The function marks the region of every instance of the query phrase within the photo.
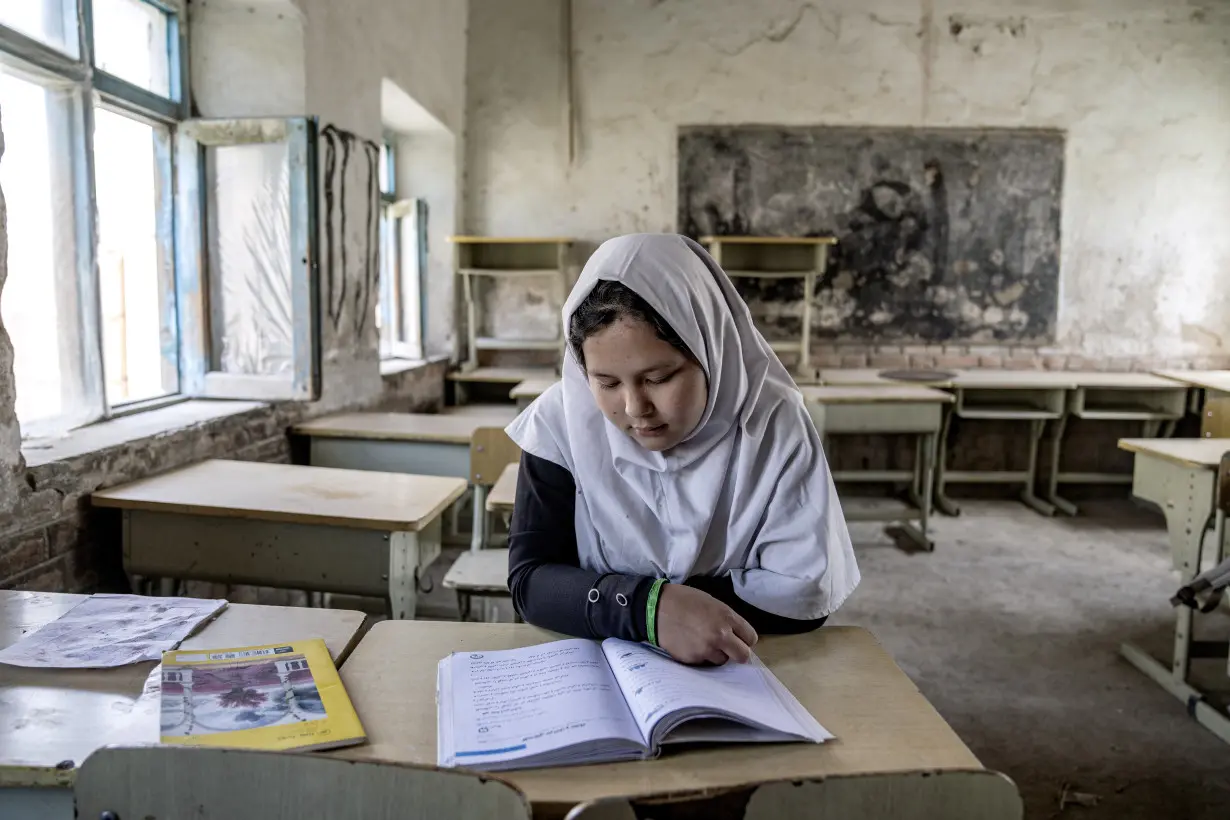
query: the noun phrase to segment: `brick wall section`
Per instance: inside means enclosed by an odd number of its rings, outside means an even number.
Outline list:
[[[122,590],[127,583],[122,571],[118,512],[90,507],[89,493],[213,458],[274,462],[289,462],[287,428],[313,415],[311,405],[291,403],[268,406],[26,470],[25,479],[31,490],[24,494],[10,519],[0,521],[0,588],[60,591]],[[374,409],[411,412],[437,411],[442,405],[445,361],[386,377],[384,394]]]

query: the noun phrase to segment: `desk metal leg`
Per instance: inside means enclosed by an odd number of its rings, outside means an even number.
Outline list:
[[[1025,486],[1021,496],[1022,501],[1032,508],[1044,515],[1052,517],[1055,513],[1055,506],[1048,502],[1038,497],[1035,493],[1037,466],[1040,444],[1045,428],[1046,421],[1042,419],[1030,420],[1029,462],[1026,474]]]
[[[1147,495],[1161,505],[1166,519],[1174,563],[1183,584],[1191,581],[1200,570],[1204,538],[1213,512],[1212,493],[1207,471],[1160,465],[1151,478],[1162,491]],[[1178,606],[1171,664],[1167,667],[1135,644],[1125,643],[1120,646],[1121,656],[1185,704],[1192,718],[1230,744],[1230,718],[1207,703],[1202,693],[1187,682],[1192,654],[1192,632],[1195,612],[1187,606]],[[1215,521],[1215,549],[1220,550],[1224,529],[1224,517],[1219,515]],[[1141,472],[1138,464],[1138,486]]]
[[[935,472],[935,495],[934,500],[936,508],[947,515],[955,516],[960,514],[960,509],[946,494],[946,480],[945,476],[950,428],[954,413],[951,408],[945,407],[943,414],[943,419],[939,439],[939,448]]]
[[[484,548],[486,543],[487,521],[486,504],[487,490],[486,486],[479,484],[474,484],[473,489],[472,531],[471,550],[476,552]]]
[[[1068,515],[1076,516],[1078,512],[1076,505],[1058,495],[1059,473],[1064,435],[1069,417],[1069,413],[1065,412],[1057,419],[1054,435],[1054,441],[1051,451],[1050,469],[1047,486],[1046,498],[1052,505]]]
[[[389,582],[390,615],[393,620],[413,619],[415,615],[418,586],[419,548],[419,534],[410,532],[392,532],[390,538],[389,561],[390,559]]]

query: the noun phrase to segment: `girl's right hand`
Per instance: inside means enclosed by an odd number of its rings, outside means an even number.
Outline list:
[[[689,586],[666,583],[661,586],[656,613],[656,636],[658,645],[678,661],[689,664],[709,662],[720,666],[729,660],[741,663],[747,662],[758,637],[751,625],[730,607],[707,593]]]

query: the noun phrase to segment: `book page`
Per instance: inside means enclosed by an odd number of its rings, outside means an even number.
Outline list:
[[[214,600],[110,594],[94,594],[60,617],[0,652],[0,663],[23,667],[88,668],[115,667],[147,661],[160,661],[163,652],[174,648],[202,623],[227,606],[226,600]]]
[[[609,638],[602,643],[609,663],[642,732],[650,738],[654,726],[665,717],[687,709],[731,714],[772,730],[818,741],[831,737],[799,706],[800,716],[782,702],[781,693],[797,703],[755,656],[748,664],[729,663],[711,667],[688,666],[675,661],[663,652],[644,644]]]
[[[440,675],[439,705],[449,713],[441,717],[441,731],[452,735],[439,738],[440,764],[481,767],[486,763],[531,756],[593,740],[621,739],[644,745],[644,739],[632,718],[598,643],[583,639],[569,639],[514,650],[457,652],[440,662],[449,666]]]

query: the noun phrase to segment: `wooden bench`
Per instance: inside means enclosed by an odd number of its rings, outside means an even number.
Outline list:
[[[413,618],[419,578],[440,553],[440,516],[465,491],[466,483],[462,479],[264,463],[213,460],[93,494],[92,504],[122,511],[123,565],[130,575],[171,579],[190,579],[388,597],[393,618]]]
[[[519,410],[527,407],[535,400],[559,381],[558,377],[553,375],[549,377],[541,377],[524,380],[513,387],[510,392],[510,396],[516,403]]]
[[[510,591],[508,585],[508,549],[485,549],[477,552],[472,551],[461,554],[446,574],[442,582],[444,587],[454,590],[458,600],[459,620],[467,621],[471,614],[472,598],[510,598]],[[486,609],[482,620],[488,620]]]

